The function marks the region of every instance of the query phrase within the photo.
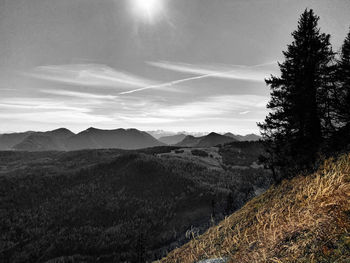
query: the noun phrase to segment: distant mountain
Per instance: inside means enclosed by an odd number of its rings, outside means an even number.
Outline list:
[[[208,132],[194,132],[180,131],[176,132],[160,130],[156,130],[152,131],[145,131],[148,133],[158,140],[163,137],[165,137],[174,136],[179,134],[190,135],[197,137],[205,136],[206,135],[210,133]]]
[[[14,146],[13,145],[13,149],[23,151],[41,151],[62,150],[66,150],[66,140],[71,137],[75,135],[74,133],[69,130],[64,128],[60,128],[52,131],[44,132],[33,132],[22,141]]]
[[[29,131],[28,132],[18,133],[14,133],[4,134],[0,135],[0,150],[4,151],[5,150],[10,150],[17,144],[21,142],[27,137],[34,132]]]
[[[136,129],[126,129],[104,130],[95,128],[91,128],[76,134],[65,128],[62,128],[51,131],[43,132],[35,132],[31,131],[19,133],[4,134],[0,135],[0,151],[8,150],[29,151],[64,151],[88,149],[112,149],[114,148],[130,150],[167,145],[174,145],[182,147],[210,147],[235,141],[256,141],[260,139],[259,135],[249,134],[244,136],[228,133],[221,135],[217,133],[213,133],[203,136],[186,135],[186,132],[160,137],[158,140],[147,133]],[[165,133],[164,131],[158,131],[153,134],[160,134]]]
[[[103,130],[94,128],[90,128],[86,130],[77,134],[77,135],[70,137],[66,142],[66,146],[68,150],[95,149],[111,148],[128,149],[138,149],[150,147],[160,146],[164,145],[146,132],[143,132],[136,129],[125,129],[107,130]]]
[[[196,147],[196,146],[200,141],[203,138],[201,137],[195,137],[191,135],[186,136],[181,142],[180,142],[176,144],[176,146],[185,147]]]
[[[31,132],[7,134],[0,135],[0,150],[35,151],[64,151],[88,149],[110,149],[114,148],[123,149],[137,149],[160,146],[163,146],[164,144],[145,132],[134,129],[129,129],[103,130],[94,128],[90,128],[77,134],[75,134],[69,130],[64,128],[61,128],[56,130],[45,132]]]
[[[164,143],[168,145],[174,145],[182,141],[186,136],[185,134],[177,134],[175,135],[169,136],[165,136],[158,139],[159,141]]]
[[[145,131],[149,134],[155,138],[159,140],[159,138],[163,137],[176,135],[176,132],[167,131],[161,130],[154,130],[152,131]]]
[[[176,146],[185,147],[212,147],[218,145],[227,143],[237,141],[237,139],[227,136],[221,135],[213,132],[205,136],[199,137],[195,137],[190,135],[185,137],[184,140],[177,144],[176,145]]]
[[[236,141],[236,139],[226,136],[224,136],[213,132],[203,137],[202,138],[198,144],[197,147],[210,147],[227,143],[231,142]]]
[[[244,136],[240,135],[236,135],[231,133],[227,133],[223,135],[226,136],[227,136],[235,139],[239,141],[257,141],[261,139],[261,137],[255,134],[249,134]]]
[[[261,136],[254,134],[249,134],[245,136],[244,136],[246,141],[257,141],[261,139]]]

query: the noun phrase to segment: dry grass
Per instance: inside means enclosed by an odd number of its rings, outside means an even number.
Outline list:
[[[217,257],[228,257],[233,262],[350,262],[350,154],[341,157],[335,161],[331,159],[326,161],[319,171],[306,177],[297,177],[289,181],[285,181],[279,186],[270,188],[267,192],[247,203],[244,207],[227,218],[217,226],[211,228],[201,236],[194,239],[184,246],[173,251],[165,258],[158,262],[165,263],[172,262],[187,263],[192,263],[203,259]]]

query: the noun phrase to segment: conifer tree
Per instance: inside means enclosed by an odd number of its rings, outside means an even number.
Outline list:
[[[297,30],[292,33],[293,41],[284,52],[285,61],[279,65],[281,77],[272,76],[265,81],[271,90],[271,99],[267,106],[270,112],[263,123],[259,123],[267,154],[262,159],[266,167],[272,169],[276,183],[281,180],[281,176],[286,177],[292,176],[298,171],[311,168],[317,157],[330,117],[327,113],[327,108],[330,103],[329,90],[331,86],[329,76],[334,55],[329,41],[331,35],[321,33],[318,24],[319,17],[311,10],[304,11],[299,20]]]
[[[338,114],[339,120],[342,126],[350,126],[350,30],[345,40],[341,49],[340,58],[337,64],[337,74],[339,90],[339,95]]]

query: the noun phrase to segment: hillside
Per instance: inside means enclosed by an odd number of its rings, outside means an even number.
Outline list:
[[[255,134],[249,134],[242,136],[244,135],[236,135],[231,133],[228,133],[224,134],[224,135],[235,139],[239,141],[258,141],[262,138],[261,137]]]
[[[17,133],[1,134],[0,137],[0,150],[8,150],[12,149],[12,147],[21,142],[33,132],[24,132],[22,133]]]
[[[82,132],[81,132],[67,140],[66,145],[69,150],[94,149],[116,148],[123,149],[138,149],[150,147],[160,146],[165,145],[147,133],[134,129],[126,129],[104,130],[94,128],[90,128]]]
[[[175,134],[177,135],[165,136],[161,137],[158,139],[159,141],[164,143],[168,145],[174,145],[182,141],[186,136],[185,134]]]
[[[17,151],[29,151],[33,152],[38,151],[71,151],[87,149],[139,149],[160,146],[166,145],[159,141],[147,133],[136,129],[125,129],[105,130],[93,128],[88,129],[76,134],[65,128],[62,128],[51,131],[43,132],[30,132],[6,134],[0,135],[0,151],[16,150]]]
[[[75,135],[74,133],[69,130],[64,128],[60,128],[52,131],[44,132],[33,132],[28,136],[24,138],[21,142],[11,147],[16,150],[23,151],[39,151],[62,150],[66,150],[67,148],[65,144],[67,139]]]
[[[326,161],[317,172],[306,177],[300,176],[288,181],[284,181],[278,186],[272,187],[265,193],[248,202],[244,207],[234,213],[216,226],[211,228],[204,234],[195,238],[184,246],[171,252],[168,256],[158,262],[165,263],[172,263],[176,262],[187,263],[197,262],[202,259],[223,257],[228,262],[342,262],[349,262],[350,256],[350,155],[344,155],[336,161],[331,159]]]
[[[161,137],[157,139],[152,136],[148,133],[134,129],[126,129],[104,130],[92,127],[77,134],[75,134],[68,129],[62,128],[45,132],[29,132],[4,134],[0,135],[0,151],[14,150],[21,151],[72,151],[88,149],[123,149],[130,150],[169,145],[174,145],[180,147],[196,147],[200,148],[211,147],[227,143],[238,141],[255,141],[261,138],[254,134],[243,136],[228,133],[224,135],[218,134],[213,132],[204,136],[196,137],[191,135],[179,134]]]
[[[190,135],[185,137],[182,141],[176,144],[176,146],[185,147],[211,147],[216,146],[222,144],[229,143],[237,140],[233,138],[212,132],[212,133],[209,134],[205,136],[199,137],[190,136]]]
[[[88,150],[72,152],[0,152],[0,239],[0,258],[7,262],[137,262],[138,251],[144,251],[144,257],[152,261],[163,257],[170,251],[188,241],[191,232],[202,233],[212,224],[221,220],[228,214],[240,207],[262,190],[268,189],[271,179],[270,174],[260,168],[254,168],[247,166],[243,169],[224,165],[211,167],[211,162],[202,163],[200,158],[206,159],[211,158],[220,163],[222,158],[217,148],[213,157],[187,156],[183,155],[179,158],[170,152],[182,150],[175,147],[158,147],[148,149],[131,151],[123,150]],[[214,150],[204,149],[213,155]],[[242,159],[246,153],[241,152]]]

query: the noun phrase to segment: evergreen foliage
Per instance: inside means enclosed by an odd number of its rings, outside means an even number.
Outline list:
[[[339,91],[339,102],[337,110],[339,120],[342,125],[346,126],[350,126],[350,30],[347,36],[341,49],[340,58],[337,64],[337,76]]]
[[[334,54],[330,42],[330,35],[321,33],[318,24],[319,18],[311,9],[304,11],[299,20],[297,30],[292,33],[293,41],[284,52],[285,61],[279,65],[281,77],[272,76],[265,81],[271,89],[271,99],[267,106],[270,111],[264,122],[258,124],[261,130],[267,154],[262,159],[266,167],[272,169],[276,183],[283,177],[293,176],[297,171],[310,169],[318,158],[319,150],[325,138],[329,137],[334,128],[333,120],[332,99],[335,91],[333,75],[334,69]]]

